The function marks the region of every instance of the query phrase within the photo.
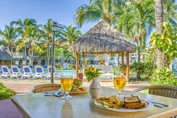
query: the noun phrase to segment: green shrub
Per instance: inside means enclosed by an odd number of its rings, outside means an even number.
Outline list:
[[[144,74],[144,71],[145,67],[144,69],[145,65],[143,62],[134,62],[130,67],[131,71],[139,73],[138,72],[141,74]]]
[[[121,65],[117,67],[114,67],[113,71],[114,69],[114,74],[118,76],[119,76],[122,71],[123,73],[126,72],[126,65]]]
[[[114,75],[118,75],[116,76],[120,75],[120,71],[119,67],[114,67],[113,71],[114,69]]]
[[[119,70],[122,72],[126,72],[126,65],[123,65],[123,64],[119,66]]]
[[[164,85],[173,86],[177,86],[177,80],[176,80],[174,75],[169,68],[163,67],[165,68],[159,68],[155,69],[155,70],[152,76],[151,75],[151,80],[150,81],[152,85]]]
[[[140,62],[134,62],[130,67],[130,71],[133,72],[137,73],[136,74],[136,79],[138,82],[141,78],[141,75],[145,74],[144,73],[145,68],[144,65],[145,67],[144,63]]]
[[[12,90],[6,87],[5,87],[3,83],[0,83],[0,100],[11,98],[14,94],[15,96],[15,92]]]
[[[144,74],[147,79],[151,79],[150,78],[152,75],[154,71],[154,70],[156,67],[154,64],[154,59],[153,55],[148,55],[150,56],[146,56],[144,62]]]
[[[57,70],[63,70],[63,66],[62,65],[59,65],[55,66]]]
[[[74,70],[75,68],[76,67],[72,64],[70,64],[69,68],[70,66],[70,70]],[[81,68],[80,66],[79,68]]]

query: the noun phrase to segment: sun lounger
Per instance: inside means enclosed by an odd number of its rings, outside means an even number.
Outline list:
[[[33,79],[33,74],[31,68],[28,66],[23,66],[23,72],[24,72],[21,78],[24,78]]]
[[[52,66],[48,66],[48,71],[47,78],[51,78],[52,68]],[[53,69],[54,67],[54,78],[57,79],[60,77],[60,74],[56,72],[56,67],[54,65]]]
[[[11,74],[10,69],[6,66],[2,66],[1,69],[2,69],[2,73],[1,77],[5,79],[6,79],[10,78]]]
[[[35,73],[34,78],[37,78],[46,79],[46,74],[45,76],[44,69],[41,67],[43,66],[36,66],[35,69]]]
[[[107,79],[113,79],[114,74],[113,70],[113,66],[111,65],[92,65],[95,67],[101,69],[102,74],[101,74],[100,78]]]
[[[11,67],[12,75],[11,73],[11,78],[17,78],[17,79],[22,77],[22,75],[19,68],[17,67],[19,66],[13,66]]]

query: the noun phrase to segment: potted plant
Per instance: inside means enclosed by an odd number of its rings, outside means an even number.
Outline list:
[[[92,66],[87,67],[89,68],[84,68],[84,72],[86,77],[89,82],[91,81],[89,88],[90,95],[94,98],[98,97],[101,93],[101,86],[99,82],[98,83],[98,78],[101,74],[101,70]]]

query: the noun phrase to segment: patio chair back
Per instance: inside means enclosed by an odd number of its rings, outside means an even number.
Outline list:
[[[38,74],[43,73],[44,73],[44,71],[42,67],[43,66],[36,66],[35,69],[36,73],[40,73]]]
[[[2,69],[2,73],[1,77],[4,78],[8,79],[9,77],[10,79],[11,73],[11,72],[9,68],[7,67],[9,66],[2,66],[1,69]]]
[[[18,67],[19,66],[12,66],[11,69],[13,73],[20,73],[20,71]]]
[[[21,78],[26,78],[31,79],[32,78],[33,80],[33,74],[31,68],[28,66],[23,66],[23,72],[24,72]]]
[[[46,79],[46,74],[44,72],[44,68],[43,70],[42,66],[37,66],[36,65],[35,70],[34,78],[37,78]]]
[[[33,88],[35,89],[31,89],[33,90],[29,92],[33,93],[37,93],[51,91],[56,91],[62,86],[59,84],[41,84],[43,85],[38,85]]]
[[[17,68],[19,67],[14,65],[11,67],[12,75],[11,73],[11,78],[17,78],[17,79],[21,77],[22,75],[19,68]]]
[[[147,86],[139,88],[133,91],[138,92],[143,90],[147,90],[146,89],[150,91],[148,91],[150,95],[151,94],[162,96],[173,98],[177,98],[177,87],[173,86],[169,86],[159,85],[156,85],[152,86]]]
[[[2,66],[2,72],[5,73],[10,73],[10,69],[6,66]]]
[[[32,73],[31,69],[29,69],[31,68],[27,66],[23,66],[23,69],[24,73]]]
[[[48,72],[51,73],[52,71],[52,66],[49,66],[48,68]],[[53,65],[53,70],[54,68],[53,72],[55,73],[56,69]]]
[[[61,73],[60,72],[56,72],[56,67],[54,65],[53,67],[54,71],[53,69],[54,77],[54,78],[59,79],[61,75]],[[52,70],[52,66],[48,66],[48,70],[47,77],[49,80],[51,77]]]

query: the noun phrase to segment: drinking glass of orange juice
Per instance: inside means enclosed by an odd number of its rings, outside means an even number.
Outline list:
[[[126,83],[126,78],[123,76],[117,77],[119,76],[115,76],[114,79],[114,86],[117,91],[118,91],[118,95],[116,96],[121,97],[122,97],[122,91],[125,87]]]
[[[70,99],[73,97],[69,95],[70,90],[72,89],[73,81],[73,76],[69,75],[62,75],[60,79],[60,82],[62,90],[66,93],[65,94],[63,97],[60,98],[65,99]]]

